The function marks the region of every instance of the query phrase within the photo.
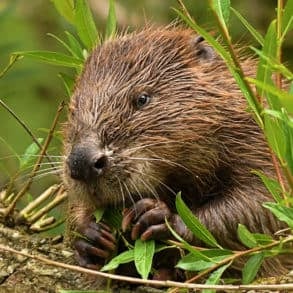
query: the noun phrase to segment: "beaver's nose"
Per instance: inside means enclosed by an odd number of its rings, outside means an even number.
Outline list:
[[[69,169],[71,178],[78,180],[85,181],[89,181],[94,179],[98,176],[102,174],[105,169],[108,165],[109,160],[107,155],[102,152],[94,151],[89,149],[85,147],[75,147],[72,151],[68,157],[67,162]]]

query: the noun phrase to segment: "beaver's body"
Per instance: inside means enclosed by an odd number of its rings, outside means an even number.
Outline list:
[[[124,229],[132,222],[136,223],[132,230],[132,237],[136,238],[142,235],[142,239],[161,238],[168,236],[164,222],[165,215],[184,238],[196,243],[190,233],[174,213],[175,194],[181,191],[184,200],[195,214],[223,246],[233,249],[243,249],[237,238],[237,223],[245,224],[250,231],[273,234],[280,228],[280,223],[262,206],[262,202],[271,201],[271,197],[257,176],[250,172],[254,169],[272,175],[273,171],[268,148],[260,130],[247,110],[247,103],[223,61],[190,30],[164,29],[149,29],[110,41],[95,49],[85,64],[85,68],[77,83],[71,103],[69,120],[66,127],[65,152],[67,159],[65,166],[64,180],[68,189],[71,209],[70,216],[71,225],[96,243],[96,248],[79,238],[75,243],[81,265],[95,264],[93,255],[103,258],[114,248],[114,240],[106,226],[97,226],[92,219],[92,213],[97,207],[106,206],[130,207],[141,198],[128,212],[123,221]],[[247,75],[253,75],[253,61],[247,60],[241,63]],[[275,269],[280,269],[277,259]]]

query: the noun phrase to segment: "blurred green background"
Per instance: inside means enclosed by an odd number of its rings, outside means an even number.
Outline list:
[[[0,98],[6,102],[28,125],[37,137],[46,137],[45,129],[49,128],[55,114],[57,106],[63,99],[68,100],[61,81],[56,75],[60,72],[64,72],[63,68],[58,68],[48,65],[39,63],[30,59],[23,59],[16,63],[13,67],[0,81]],[[61,50],[55,40],[46,34],[50,32],[64,39],[64,30],[72,31],[71,26],[62,19],[58,14],[50,0],[0,0],[0,71],[5,67],[9,60],[9,54],[16,51],[31,50]],[[127,27],[131,30],[142,26],[146,23],[167,24],[176,18],[176,14],[170,7],[178,7],[176,0],[116,0],[116,10],[119,27],[123,29]],[[15,171],[17,167],[17,161],[12,157],[6,157],[12,154],[10,146],[19,154],[23,154],[27,146],[31,143],[31,139],[13,117],[0,106],[0,190],[7,180]],[[242,1],[232,0],[232,6],[238,10],[251,24],[264,34],[267,26],[274,17],[276,0],[248,0]],[[210,21],[210,14],[205,0],[186,0],[184,2],[195,19],[206,28],[212,29],[213,25]],[[107,16],[108,0],[90,0],[90,4],[99,30],[103,30]],[[254,44],[250,36],[239,22],[233,15],[230,28],[235,42],[245,45]],[[293,59],[292,53],[293,41],[291,37],[287,39],[284,50],[284,60],[292,69]],[[50,153],[60,154],[61,142],[57,138],[51,147]],[[48,184],[48,180],[54,180],[48,179],[41,180],[32,187],[36,190],[41,190]],[[65,115],[61,118],[65,120]]]

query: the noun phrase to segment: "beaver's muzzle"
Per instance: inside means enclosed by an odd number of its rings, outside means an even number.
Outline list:
[[[82,181],[86,182],[94,180],[104,172],[108,165],[109,161],[108,156],[104,152],[84,146],[75,146],[72,150],[68,157],[67,161],[66,161],[69,169],[71,178]]]

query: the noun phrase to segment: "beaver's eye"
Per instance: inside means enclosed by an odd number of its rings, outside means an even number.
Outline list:
[[[147,93],[143,93],[139,95],[135,98],[134,102],[134,106],[138,109],[141,109],[142,108],[148,104],[150,102],[151,98]]]

